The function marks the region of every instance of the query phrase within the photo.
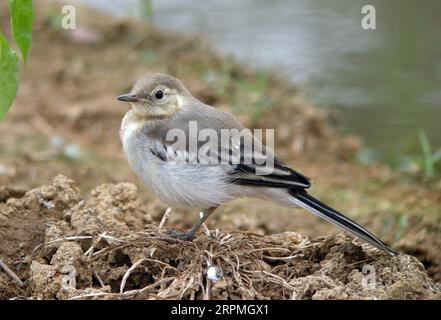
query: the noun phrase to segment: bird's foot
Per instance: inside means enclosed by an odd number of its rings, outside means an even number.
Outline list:
[[[176,230],[172,230],[168,232],[168,235],[176,239],[186,241],[191,241],[195,238],[195,234],[192,232],[181,232]]]

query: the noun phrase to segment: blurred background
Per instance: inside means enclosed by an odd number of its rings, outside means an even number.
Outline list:
[[[86,3],[118,16],[128,16],[151,20],[154,25],[166,29],[203,35],[222,53],[231,54],[241,62],[281,74],[301,88],[316,105],[334,111],[338,128],[341,132],[358,134],[365,144],[361,155],[365,161],[378,160],[387,161],[396,166],[405,166],[408,161],[406,154],[420,152],[419,132],[423,129],[434,149],[441,147],[441,18],[441,2],[437,0],[427,0],[423,3],[413,0],[394,0],[384,1],[344,0],[334,1],[282,0],[271,2],[260,0],[234,1],[189,1],[167,0],[156,1],[128,0],[76,0],[72,2]],[[376,7],[376,30],[365,31],[361,27],[361,9],[366,3]]]

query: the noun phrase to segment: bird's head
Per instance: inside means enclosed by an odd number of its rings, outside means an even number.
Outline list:
[[[133,108],[133,112],[140,118],[151,119],[165,119],[172,116],[181,109],[186,99],[191,98],[191,95],[181,82],[177,79],[169,75],[160,73],[146,76],[137,81],[130,92],[131,93],[120,95],[118,98],[119,101],[129,102]]]

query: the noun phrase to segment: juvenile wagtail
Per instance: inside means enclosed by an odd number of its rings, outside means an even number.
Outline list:
[[[273,201],[284,206],[300,207],[340,227],[391,255],[397,255],[388,246],[368,231],[347,217],[311,196],[306,190],[311,186],[310,179],[286,165],[275,157],[270,151],[265,150],[265,146],[233,116],[205,104],[194,97],[178,79],[166,74],[153,74],[140,79],[128,94],[119,95],[118,100],[130,103],[132,108],[123,117],[120,133],[124,151],[130,166],[155,195],[170,206],[198,210],[204,213],[198,222],[186,233],[175,232],[173,236],[183,240],[192,240],[199,228],[213,211],[220,205],[236,198],[245,197],[255,197]],[[207,161],[201,156],[208,153],[200,152],[205,143],[191,141],[192,123],[197,125],[197,134],[207,129],[217,135],[210,140],[224,141],[217,147],[211,148],[209,152],[219,162]],[[232,136],[224,140],[225,132],[246,132],[238,139]],[[183,133],[185,143],[178,143],[179,132]],[[252,149],[244,145],[247,140],[252,142]],[[170,140],[170,132],[174,133],[174,138]],[[259,149],[263,152],[253,152]]]

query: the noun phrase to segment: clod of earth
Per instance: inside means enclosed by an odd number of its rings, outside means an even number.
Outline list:
[[[0,255],[24,281],[24,287],[19,287],[4,274],[0,273],[0,298],[91,299],[335,299],[441,299],[441,290],[427,275],[423,265],[416,258],[404,254],[393,258],[343,235],[310,239],[293,232],[261,236],[251,232],[236,231],[226,232],[217,230],[202,234],[191,243],[167,237],[167,230],[158,228],[152,221],[145,205],[137,199],[135,186],[129,183],[109,184],[102,185],[93,190],[88,197],[83,198],[73,181],[60,175],[49,185],[31,190],[21,198],[10,198],[0,205],[0,235],[3,240],[0,249]]]

